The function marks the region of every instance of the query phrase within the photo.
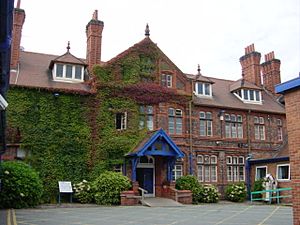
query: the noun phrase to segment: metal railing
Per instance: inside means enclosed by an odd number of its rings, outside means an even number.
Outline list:
[[[280,192],[283,191],[290,191],[293,189],[291,188],[280,188],[276,189],[266,190],[261,191],[257,191],[251,192],[251,204],[254,201],[262,200],[269,201],[270,204],[273,198],[277,200],[277,204],[279,204],[281,198],[285,198],[292,197],[292,195],[280,195]],[[258,194],[262,194],[264,193],[270,193],[270,196],[267,198],[255,198],[252,196]]]
[[[141,191],[142,200],[141,198],[142,204],[144,204],[145,193],[146,195],[148,192],[148,191],[140,187],[137,189]]]

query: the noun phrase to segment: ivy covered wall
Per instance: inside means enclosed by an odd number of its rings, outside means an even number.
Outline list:
[[[36,168],[44,182],[45,194],[46,201],[50,201],[50,197],[55,198],[57,191],[57,181],[67,180],[78,181],[86,177],[87,173],[87,158],[90,147],[90,128],[86,120],[86,115],[88,111],[86,101],[88,97],[76,95],[69,95],[61,94],[56,98],[53,93],[23,88],[10,88],[8,95],[8,100],[10,104],[7,113],[9,138],[8,143],[20,141],[20,148],[28,152],[26,161]]]
[[[20,147],[29,153],[25,160],[38,170],[44,182],[45,194],[45,201],[54,201],[58,192],[58,181],[65,180],[76,182],[85,179],[93,179],[106,170],[110,170],[115,166],[123,163],[125,154],[131,151],[146,135],[146,129],[139,129],[139,105],[157,105],[162,102],[178,102],[184,104],[190,100],[190,96],[176,94],[176,90],[160,86],[158,77],[159,53],[153,43],[149,42],[144,45],[134,47],[129,55],[124,55],[104,66],[96,66],[93,73],[95,77],[92,81],[96,91],[87,96],[60,93],[56,97],[52,92],[35,89],[12,87],[8,93],[8,99],[10,103],[7,114],[8,124],[8,143],[20,143]],[[127,126],[125,130],[116,130],[116,114],[127,112]]]

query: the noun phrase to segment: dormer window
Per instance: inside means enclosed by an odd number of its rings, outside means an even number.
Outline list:
[[[234,92],[235,96],[236,96],[245,103],[262,104],[262,95],[260,90],[246,89],[240,89]]]
[[[212,95],[212,85],[210,83],[200,82],[196,82],[195,85],[195,94],[199,96],[204,96],[211,97]]]
[[[76,82],[80,82],[84,80],[84,66],[80,65],[66,64],[59,63],[55,63],[53,69],[53,76],[54,80],[59,81]]]

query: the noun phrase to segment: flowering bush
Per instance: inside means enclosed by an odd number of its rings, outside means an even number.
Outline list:
[[[227,186],[225,191],[226,199],[230,201],[237,202],[241,202],[245,201],[247,192],[246,191],[246,187],[244,183],[239,183],[237,184],[231,184]]]
[[[85,180],[84,180],[81,182],[77,183],[73,185],[73,189],[75,193],[74,195],[77,200],[82,203],[91,203],[93,200],[93,193],[89,182]]]
[[[0,178],[2,181],[2,189],[0,192],[0,208],[23,208],[35,206],[39,204],[42,196],[43,188],[42,183],[37,173],[28,165],[24,163],[18,162],[4,162],[2,165],[2,173],[0,174]]]
[[[202,196],[202,200],[201,198],[200,202],[209,203],[214,203],[218,202],[219,198],[219,196],[218,191],[216,187],[212,185],[204,185],[200,193]]]
[[[218,190],[217,190],[215,186],[211,185],[201,185],[198,181],[196,177],[191,175],[186,175],[188,176],[183,176],[177,179],[176,182],[176,189],[183,190],[191,190],[193,195],[193,203],[197,204],[198,203],[211,203],[218,202],[219,198]]]

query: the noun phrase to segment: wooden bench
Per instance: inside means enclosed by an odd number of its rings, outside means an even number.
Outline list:
[[[265,190],[261,191],[257,191],[251,192],[251,204],[254,201],[264,200],[268,200],[270,204],[272,201],[272,199],[276,199],[278,205],[280,203],[280,199],[283,198],[288,198],[293,196],[291,195],[280,195],[280,192],[283,191],[290,191],[293,189],[291,188],[277,188],[279,189]],[[268,199],[266,198],[253,198],[253,195],[258,194],[262,194],[265,193],[270,193],[270,195]]]

